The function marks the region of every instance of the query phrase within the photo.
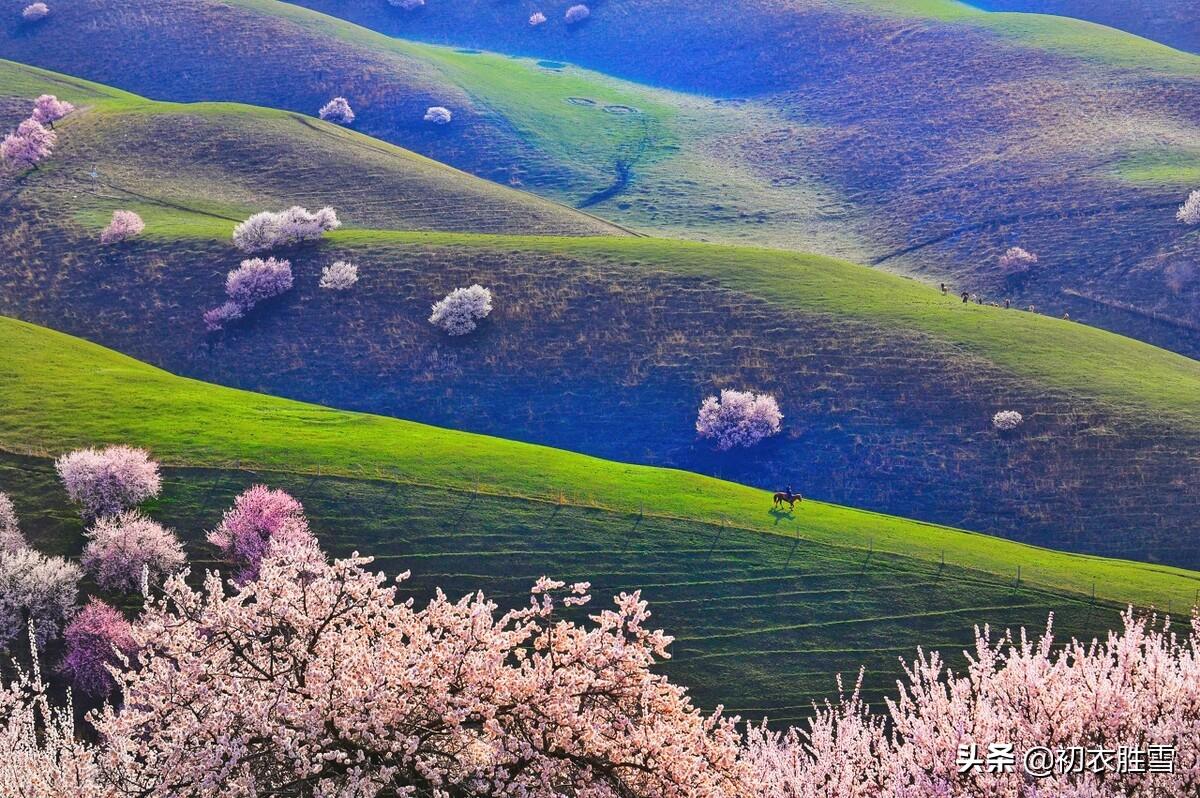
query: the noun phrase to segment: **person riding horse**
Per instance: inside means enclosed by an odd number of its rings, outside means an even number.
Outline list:
[[[803,502],[803,497],[799,494],[794,492],[789,484],[785,491],[775,493],[773,499],[773,507],[780,508],[785,501],[789,506],[789,510],[792,510],[797,502]]]

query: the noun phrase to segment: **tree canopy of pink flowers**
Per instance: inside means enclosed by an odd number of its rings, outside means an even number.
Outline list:
[[[1179,208],[1176,218],[1183,223],[1191,225],[1200,225],[1200,189],[1190,193],[1183,205]]]
[[[235,227],[233,234],[233,243],[241,250],[248,253],[254,253],[320,239],[325,233],[341,226],[335,210],[329,206],[312,213],[299,205],[277,212],[264,211],[253,215]]]
[[[74,111],[75,107],[69,102],[57,99],[56,95],[44,94],[36,98],[31,116],[36,121],[53,129],[53,123],[65,117]]]
[[[242,261],[239,268],[228,273],[225,285],[227,297],[247,312],[260,302],[283,294],[293,287],[293,276],[289,260],[270,258],[265,259],[255,258]]]
[[[993,427],[998,430],[1008,432],[1017,429],[1024,421],[1023,415],[1019,412],[1014,410],[1002,410],[993,415],[992,421]]]
[[[126,210],[115,210],[109,223],[101,233],[100,239],[101,243],[107,245],[117,243],[139,235],[144,231],[145,225],[142,219],[137,213]]]
[[[577,4],[568,8],[565,14],[565,20],[567,24],[575,24],[583,21],[590,17],[591,12],[588,6],[583,4]]]
[[[433,106],[428,108],[423,118],[424,121],[439,125],[444,125],[449,124],[452,120],[452,114],[449,109],[441,106]]]
[[[344,261],[337,261],[323,268],[319,284],[320,289],[342,291],[347,290],[357,283],[359,278],[357,265]]]
[[[1020,274],[1028,271],[1038,263],[1038,256],[1019,247],[1011,247],[1001,256],[998,262],[1001,269],[1008,274]]]
[[[118,513],[131,508],[152,497],[157,496],[162,486],[158,464],[150,458],[146,450],[125,446],[113,446],[102,449],[87,448],[73,451],[55,461],[56,470],[71,500],[79,505],[85,518],[97,518]]]
[[[13,503],[7,494],[0,492],[0,552],[18,550],[26,546],[26,542],[20,530],[18,517]]]
[[[528,19],[530,25],[535,27],[543,24],[547,22],[547,17],[542,11],[536,11]]]
[[[37,647],[57,636],[62,626],[73,615],[81,572],[78,566],[60,557],[47,557],[26,546],[15,549],[0,551],[0,649],[5,648],[29,626],[33,628]]]
[[[235,498],[234,506],[226,512],[220,525],[208,535],[209,542],[216,546],[239,567],[235,577],[240,583],[256,578],[262,560],[273,541],[297,541],[305,543],[313,540],[301,503],[284,491],[271,489],[262,485],[255,485]]]
[[[319,109],[319,116],[321,119],[345,125],[350,125],[355,120],[355,115],[347,99],[340,96],[332,99]]]
[[[100,518],[87,533],[88,542],[83,551],[82,564],[102,588],[115,591],[135,592],[141,588],[143,579],[152,584],[181,569],[186,561],[182,545],[174,533],[138,511],[134,510]]]
[[[493,308],[491,290],[474,283],[471,287],[455,289],[441,300],[433,305],[429,322],[452,336],[459,336],[467,334],[475,330],[479,321],[488,316]]]
[[[705,399],[700,407],[696,423],[696,430],[701,437],[714,440],[718,450],[725,451],[738,447],[750,447],[780,432],[783,416],[774,397],[768,394],[762,394],[726,389],[721,391],[720,396],[711,396]]]
[[[22,12],[22,18],[28,22],[34,22],[39,21],[45,18],[50,14],[50,10],[47,4],[43,2],[36,2],[26,6]]]
[[[117,685],[110,669],[122,666],[121,656],[130,661],[137,653],[137,645],[133,637],[131,625],[121,612],[103,601],[93,598],[76,615],[64,630],[65,652],[60,669],[69,679],[74,688],[85,694],[96,697],[106,697],[114,691]]]
[[[15,169],[36,168],[38,164],[50,157],[57,140],[56,134],[34,119],[28,118],[20,123],[15,131],[7,135],[0,143],[0,156],[6,164]]]

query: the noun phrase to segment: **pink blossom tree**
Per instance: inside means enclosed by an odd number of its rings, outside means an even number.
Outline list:
[[[222,304],[204,312],[203,319],[207,331],[212,332],[219,331],[229,324],[244,317],[245,312],[237,302],[227,301]]]
[[[226,512],[220,525],[208,535],[208,540],[237,565],[239,570],[234,577],[241,583],[257,578],[260,564],[273,541],[297,541],[305,545],[314,540],[300,502],[283,490],[274,490],[262,485],[255,485],[238,496],[233,507]]]
[[[0,492],[0,552],[13,551],[25,548],[27,544],[19,528],[19,523],[13,502],[7,494]]]
[[[591,12],[588,6],[583,4],[577,4],[568,8],[565,14],[565,20],[567,24],[575,24],[583,21],[590,17]]]
[[[239,268],[228,273],[225,286],[227,295],[232,302],[236,303],[243,312],[247,312],[261,301],[283,294],[293,287],[293,277],[290,261],[272,258],[263,259],[255,258],[242,261]]]
[[[489,315],[493,308],[491,291],[477,284],[464,288],[457,288],[441,300],[433,305],[429,322],[442,329],[451,336],[459,336],[467,334],[475,330],[478,322]]]
[[[55,95],[44,94],[36,98],[31,118],[43,125],[48,126],[53,130],[53,123],[63,118],[74,111],[75,107],[69,102],[58,99]]]
[[[992,419],[993,427],[1002,432],[1010,432],[1016,429],[1023,423],[1024,419],[1023,415],[1019,412],[1014,410],[1004,410],[996,413]]]
[[[131,625],[117,609],[99,599],[93,598],[76,615],[64,630],[65,652],[60,669],[68,678],[75,689],[85,694],[99,698],[108,697],[117,686],[111,670],[121,667],[135,657],[138,646],[133,637]]]
[[[718,450],[725,451],[738,447],[751,447],[768,437],[775,435],[781,430],[782,415],[775,399],[772,395],[726,389],[721,391],[720,397],[712,396],[705,399],[700,407],[695,427],[701,437],[715,440]]]
[[[1030,271],[1038,262],[1038,256],[1019,247],[1010,247],[999,259],[998,264],[1003,272],[1010,275],[1020,274]]]
[[[0,143],[0,156],[6,164],[15,169],[37,168],[38,164],[50,157],[57,140],[56,134],[31,118],[21,122],[15,131],[7,135]]]
[[[101,587],[109,590],[136,592],[141,588],[143,579],[152,584],[181,569],[185,562],[183,547],[175,533],[135,510],[100,518],[87,533],[88,542],[83,551],[82,564]]]
[[[50,14],[50,10],[47,4],[43,2],[35,2],[26,6],[22,12],[22,18],[27,22],[36,22],[44,19]]]
[[[547,19],[546,15],[541,11],[537,11],[530,16],[528,21],[530,26],[536,27],[546,23]]]
[[[348,101],[345,97],[338,96],[333,98],[319,109],[319,117],[323,120],[329,121],[344,125],[350,125],[355,120],[355,115]]]
[[[100,240],[102,244],[107,245],[117,243],[139,235],[143,232],[145,225],[138,213],[126,210],[116,210],[113,214],[109,223],[101,233]]]
[[[125,446],[112,446],[102,449],[87,448],[73,451],[55,461],[55,467],[72,501],[80,505],[84,518],[96,518],[121,512],[157,495],[162,487],[158,464],[150,458],[146,450]]]
[[[1190,193],[1188,197],[1178,211],[1176,218],[1183,223],[1190,225],[1200,225],[1200,189]]]
[[[74,610],[81,572],[79,567],[60,557],[47,557],[26,547],[11,551],[0,551],[0,648],[5,648],[29,626],[33,628],[36,642],[39,647],[57,635],[62,626],[71,616]]]
[[[444,125],[449,124],[452,120],[452,114],[449,109],[441,106],[433,106],[428,108],[424,116],[424,121],[439,125]]]
[[[314,213],[300,206],[294,206],[282,211],[257,213],[235,227],[233,234],[233,243],[242,251],[252,253],[319,239],[328,231],[338,228],[341,224],[334,209],[327,206]]]
[[[324,267],[319,284],[320,288],[328,290],[344,291],[356,284],[358,280],[358,267],[346,261],[338,261]]]

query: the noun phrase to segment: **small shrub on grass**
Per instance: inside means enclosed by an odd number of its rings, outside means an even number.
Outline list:
[[[399,8],[406,11],[412,11],[420,8],[425,5],[425,0],[388,0],[389,5]]]
[[[122,512],[158,494],[162,488],[158,464],[150,458],[146,450],[125,446],[113,446],[102,449],[87,448],[73,451],[55,461],[55,467],[71,500],[80,506],[84,518],[97,518]]]
[[[323,268],[319,285],[321,289],[341,291],[349,289],[358,282],[358,267],[346,261],[338,261]]]
[[[750,447],[781,431],[782,416],[775,398],[768,394],[758,394],[727,389],[721,391],[720,397],[712,396],[706,398],[700,407],[695,427],[701,437],[715,440],[718,450],[725,451],[738,447]]]
[[[138,511],[130,511],[99,519],[87,535],[89,541],[83,551],[82,564],[100,586],[108,590],[132,593],[140,589],[144,576],[150,584],[158,583],[164,577],[180,570],[186,561],[183,548],[178,538],[173,532]]]
[[[478,322],[489,315],[493,308],[491,290],[475,284],[467,288],[458,288],[433,305],[429,322],[453,336],[465,335],[475,330]]]
[[[1002,271],[1009,275],[1015,275],[1025,273],[1038,263],[1038,256],[1019,247],[1011,247],[1000,257],[998,263]]]
[[[344,125],[350,125],[355,120],[355,115],[346,98],[338,96],[332,99],[319,109],[319,117],[323,120],[329,121]]]
[[[282,211],[257,213],[235,227],[233,234],[233,243],[242,251],[252,253],[319,239],[327,232],[341,226],[334,209],[326,206],[313,214],[299,205]]]
[[[28,22],[36,22],[46,18],[50,14],[50,10],[47,4],[43,2],[35,2],[25,7],[22,12],[22,18]]]
[[[1023,424],[1024,419],[1020,412],[1012,410],[1005,410],[996,413],[991,420],[994,428],[1002,432],[1010,432],[1015,430]]]
[[[578,4],[567,9],[565,16],[565,20],[567,24],[575,24],[586,20],[591,14],[589,7],[583,4]]]
[[[140,216],[135,212],[124,210],[118,210],[113,213],[110,222],[102,232],[100,238],[101,243],[105,245],[117,243],[139,235],[144,231],[145,225]]]
[[[547,17],[543,12],[539,11],[533,13],[529,18],[529,25],[535,27],[543,24],[547,22]]]
[[[203,318],[207,331],[214,332],[221,330],[227,325],[244,317],[244,311],[236,302],[228,301],[205,312]]]
[[[424,116],[424,121],[439,125],[449,124],[452,120],[452,115],[449,109],[439,106],[434,106],[428,108]]]
[[[225,286],[227,296],[245,313],[261,301],[281,295],[292,288],[294,282],[290,262],[284,259],[268,258],[255,258],[242,261],[239,268],[228,273]]]
[[[1194,225],[1200,225],[1200,190],[1192,191],[1177,213],[1177,219],[1185,224]]]

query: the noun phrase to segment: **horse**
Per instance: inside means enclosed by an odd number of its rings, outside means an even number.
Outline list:
[[[775,493],[773,497],[773,506],[780,509],[785,502],[789,504],[789,511],[794,509],[795,503],[803,501],[803,497],[799,494],[793,494],[783,491]]]

